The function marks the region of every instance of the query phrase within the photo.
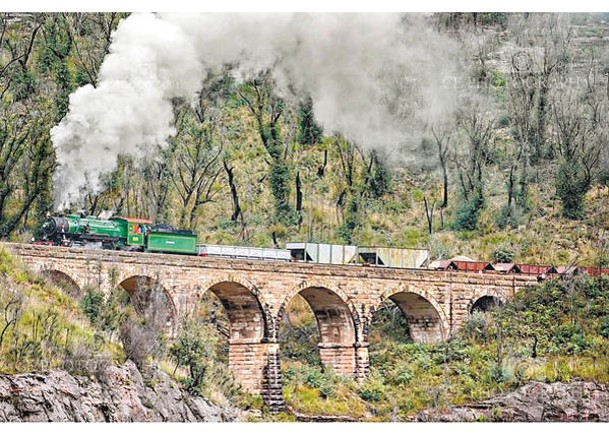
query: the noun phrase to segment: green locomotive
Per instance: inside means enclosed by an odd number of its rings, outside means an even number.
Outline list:
[[[100,247],[106,249],[187,254],[197,254],[197,235],[190,232],[175,230],[171,227],[166,225],[153,225],[152,221],[147,219],[120,217],[113,217],[109,219],[102,219],[73,214],[65,216],[51,216],[47,218],[42,227],[43,238],[42,242],[54,245],[71,246]]]

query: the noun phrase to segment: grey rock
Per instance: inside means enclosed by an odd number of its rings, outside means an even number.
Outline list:
[[[35,373],[12,375],[0,375],[0,422],[130,422],[134,421],[143,422],[211,422],[238,421],[242,416],[238,409],[223,409],[213,404],[204,398],[190,395],[165,373],[155,367],[150,367],[142,374],[130,360],[121,366],[107,366],[94,378],[83,376],[74,376],[64,371],[55,370],[45,374]]]
[[[516,422],[609,422],[609,392],[606,386],[602,386],[592,382],[578,381],[570,383],[562,383],[558,382],[549,384],[538,382],[531,382],[512,392],[496,396],[484,401],[471,405],[452,407],[442,410],[425,410],[415,415],[414,421],[443,422],[460,422],[483,421]]]

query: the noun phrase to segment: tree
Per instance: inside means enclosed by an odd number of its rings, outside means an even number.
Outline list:
[[[216,345],[214,332],[204,325],[197,323],[191,319],[186,319],[182,324],[179,332],[175,340],[169,350],[169,354],[176,364],[175,371],[179,367],[183,366],[188,368],[189,373],[189,377],[186,382],[186,389],[193,394],[197,394],[203,382],[207,371],[211,364],[210,362],[216,357],[215,350]]]
[[[462,156],[454,155],[453,160],[457,167],[461,190],[462,200],[458,209],[454,228],[469,230],[474,230],[477,226],[479,215],[485,205],[484,186],[486,169],[488,165],[494,161],[494,151],[492,147],[494,140],[494,129],[495,119],[489,114],[482,111],[479,102],[466,109],[462,110],[459,116],[458,125],[464,130],[467,149]]]
[[[280,121],[285,108],[285,102],[273,92],[274,83],[270,76],[270,72],[266,71],[256,79],[249,82],[244,86],[237,90],[238,94],[246,104],[256,121],[258,132],[264,147],[270,157],[269,168],[269,177],[274,200],[275,218],[278,222],[286,224],[292,223],[294,218],[289,200],[289,187],[290,169],[287,159],[289,147],[282,142]]]
[[[558,152],[560,164],[556,177],[556,191],[561,201],[563,216],[569,219],[580,219],[584,217],[583,201],[595,178],[606,133],[603,123],[603,116],[601,106],[597,104],[597,98],[594,94],[596,89],[588,89],[584,95],[588,102],[582,102],[582,98],[577,89],[569,88],[556,95],[553,100],[553,119],[555,127],[555,141]]]
[[[554,155],[553,143],[548,142],[548,126],[551,116],[551,101],[558,84],[557,80],[564,72],[569,59],[573,29],[568,14],[535,13],[535,14],[514,15],[510,21],[510,29],[516,44],[521,48],[512,56],[511,63],[510,100],[512,116],[518,133],[517,138],[527,149],[531,164],[537,165],[544,159],[551,159]],[[532,46],[540,49],[531,49]]]
[[[313,103],[311,97],[309,97],[299,104],[298,111],[298,142],[303,145],[309,145],[319,143],[321,140],[323,131],[321,127],[316,123],[313,111]]]
[[[65,24],[65,31],[69,33],[73,47],[74,61],[77,67],[76,78],[79,85],[83,85],[89,83],[96,87],[98,78],[98,71],[105,56],[109,51],[112,33],[122,18],[126,17],[129,14],[114,12],[106,13],[66,13],[62,14]]]
[[[447,129],[441,129],[434,127],[431,128],[438,150],[438,156],[442,171],[443,190],[442,201],[439,207],[445,209],[448,205],[448,164],[451,154],[450,148],[451,136]]]
[[[223,146],[216,138],[216,125],[219,121],[219,112],[208,106],[203,94],[201,94],[196,107],[185,107],[179,115],[177,125],[178,133],[174,139],[176,146],[174,168],[171,174],[182,204],[182,209],[180,215],[180,226],[193,229],[197,212],[201,206],[212,201],[214,197],[219,191],[216,182],[222,170],[220,163]]]

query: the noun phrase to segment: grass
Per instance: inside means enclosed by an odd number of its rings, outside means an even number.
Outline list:
[[[4,250],[0,249],[0,308],[2,315],[0,322],[0,330],[6,329],[0,349],[0,371],[4,373],[15,373],[63,368],[76,373],[86,371],[85,365],[88,361],[90,367],[115,362],[123,358],[121,348],[103,338],[89,323],[77,303],[60,288],[28,270]]]
[[[609,279],[597,280],[578,277],[570,280],[553,281],[521,293],[512,301],[490,313],[475,314],[464,326],[461,333],[446,343],[424,344],[409,342],[404,331],[406,326],[403,319],[394,317],[390,308],[373,324],[369,338],[371,370],[367,379],[360,384],[334,376],[316,365],[285,356],[283,362],[284,395],[287,403],[297,411],[315,415],[345,415],[363,421],[404,421],[420,410],[473,403],[517,388],[531,381],[550,382],[592,381],[609,386]],[[294,313],[291,318],[298,319],[302,328],[305,320],[314,321],[312,315]],[[307,308],[296,304],[290,312]],[[300,346],[310,346],[301,341]]]

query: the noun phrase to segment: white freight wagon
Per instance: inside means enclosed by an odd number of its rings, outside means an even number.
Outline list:
[[[429,259],[429,251],[424,249],[402,248],[372,247],[358,247],[358,253],[361,261],[367,264],[395,268],[418,268],[425,267]]]
[[[325,264],[345,264],[354,263],[357,257],[357,247],[350,245],[340,245],[311,243],[287,243],[286,248],[291,253],[292,261],[300,261]]]
[[[290,251],[284,249],[264,248],[244,247],[240,246],[218,245],[197,245],[199,256],[217,257],[226,258],[252,259],[257,260],[282,261],[290,261]]]

